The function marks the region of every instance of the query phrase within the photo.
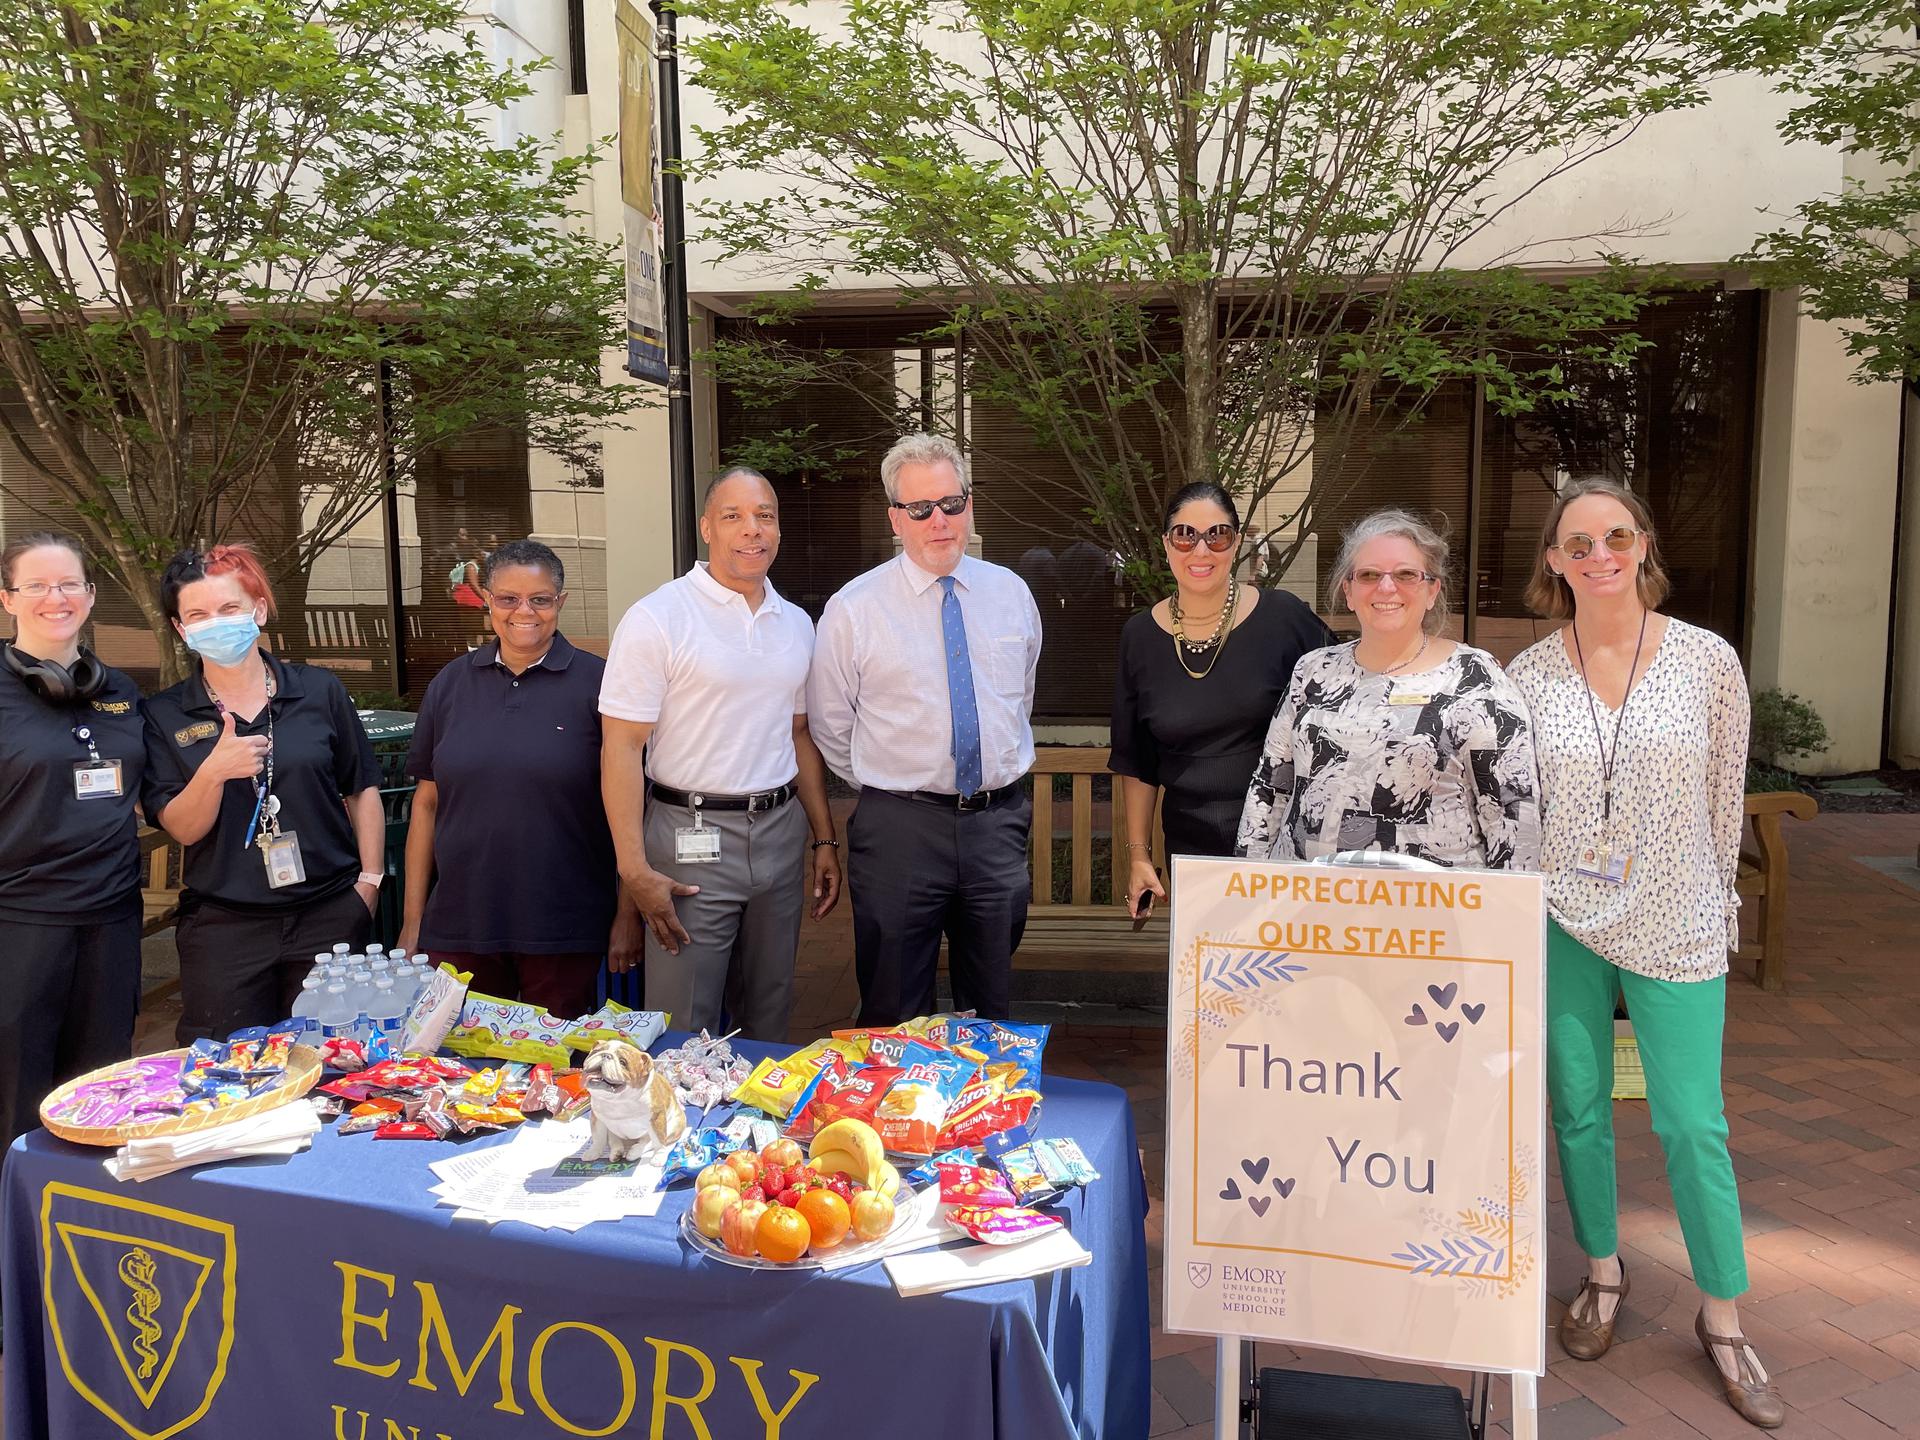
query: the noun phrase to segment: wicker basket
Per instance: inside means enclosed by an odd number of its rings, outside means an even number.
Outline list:
[[[119,1062],[83,1075],[54,1090],[41,1102],[40,1115],[43,1126],[51,1133],[71,1142],[115,1148],[135,1139],[185,1134],[209,1129],[283,1106],[303,1097],[319,1080],[322,1068],[316,1050],[299,1044],[292,1048],[281,1081],[271,1089],[229,1105],[203,1113],[165,1117],[110,1126],[86,1126],[71,1124],[48,1113],[80,1086],[110,1078],[128,1062]],[[188,1052],[182,1049],[160,1053],[184,1057]]]

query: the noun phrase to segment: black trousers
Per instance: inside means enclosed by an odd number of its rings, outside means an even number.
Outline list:
[[[286,1019],[315,955],[342,941],[361,951],[371,934],[372,916],[356,890],[352,889],[281,913],[248,913],[203,901],[181,917],[175,931],[180,960],[182,1014],[176,1028],[177,1043],[183,1046],[205,1037],[224,1039],[235,1030]]]
[[[1024,932],[1031,891],[1028,851],[1032,804],[1024,795],[986,810],[964,813],[870,788],[864,789],[848,828],[849,888],[854,917],[856,973],[861,993],[860,1025],[890,1025],[935,1008],[939,944],[946,937],[955,1005],[991,1019],[1009,1019],[1011,959]]]
[[[48,1091],[74,1077],[130,1056],[139,1000],[142,919],[137,910],[123,920],[91,925],[47,925],[0,920],[0,1128],[0,1155],[21,1134],[38,1126],[38,1107]]]

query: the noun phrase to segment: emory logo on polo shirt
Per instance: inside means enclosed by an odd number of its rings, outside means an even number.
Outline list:
[[[96,699],[90,702],[93,709],[100,712],[117,715],[130,713],[134,708],[132,702],[124,701],[104,701]]]
[[[199,741],[213,737],[218,731],[218,726],[212,721],[202,721],[176,730],[173,737],[178,747],[184,748]]]
[[[233,1225],[164,1207],[52,1181],[42,1191],[40,1236],[50,1328],[62,1371],[76,1391],[134,1440],[162,1440],[192,1426],[206,1414],[224,1379],[234,1338],[235,1262]]]

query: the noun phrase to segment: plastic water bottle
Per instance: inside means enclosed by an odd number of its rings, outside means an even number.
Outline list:
[[[323,997],[317,1008],[315,1017],[320,1024],[324,1036],[328,1038],[352,1038],[358,1013],[349,1000],[346,983],[335,981],[324,987]]]
[[[333,955],[340,957],[348,957],[351,953],[351,945],[347,942],[340,942],[334,944],[331,948]]]
[[[323,996],[323,978],[320,974],[311,972],[302,982],[302,989],[291,1007],[291,1018],[298,1020],[313,1019]]]
[[[352,1038],[364,1040],[370,1037],[371,1031],[367,1021],[366,1011],[372,997],[372,975],[365,965],[357,960],[347,974],[345,987],[347,1003],[352,1007],[355,1019],[351,1033]]]
[[[390,978],[383,976],[373,981],[373,994],[366,1010],[366,1017],[373,1037],[383,1037],[397,1044],[407,1011],[407,1009]]]

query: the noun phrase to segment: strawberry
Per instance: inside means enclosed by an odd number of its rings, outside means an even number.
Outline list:
[[[767,1198],[767,1192],[762,1184],[757,1183],[744,1188],[741,1195],[742,1200],[748,1200],[765,1202]]]
[[[850,1199],[853,1187],[849,1177],[843,1174],[834,1176],[825,1182],[828,1189],[843,1199]]]
[[[796,1188],[790,1187],[781,1191],[777,1198],[779,1204],[790,1208],[796,1206],[802,1192]]]
[[[788,1187],[789,1183],[787,1168],[776,1165],[763,1166],[760,1178],[763,1186],[769,1195],[776,1195]]]

